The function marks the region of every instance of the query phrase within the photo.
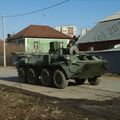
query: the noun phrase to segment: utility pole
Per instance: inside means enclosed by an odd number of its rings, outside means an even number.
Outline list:
[[[3,51],[4,63],[4,67],[6,67],[6,48],[5,35],[5,16],[2,16],[2,26],[3,38]]]

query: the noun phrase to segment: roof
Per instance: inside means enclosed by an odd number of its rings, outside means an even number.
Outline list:
[[[66,39],[70,39],[71,37],[60,32],[51,27],[47,26],[37,25],[31,25],[27,27],[14,35],[11,37],[7,39],[11,39],[24,38],[28,38],[26,37],[31,38],[53,38]]]
[[[80,38],[79,39],[77,42],[78,43],[83,43],[98,42],[109,41],[116,40],[120,40],[120,19],[116,19],[107,21],[104,22],[100,22],[89,32],[84,36]]]
[[[101,22],[107,22],[108,21],[120,19],[120,12],[118,12],[116,13],[111,16],[109,16],[100,21]]]

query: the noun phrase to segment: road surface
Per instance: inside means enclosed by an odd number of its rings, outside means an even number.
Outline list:
[[[105,75],[101,77],[101,83],[99,85],[95,86],[89,85],[89,84],[86,80],[85,84],[81,85],[75,85],[74,81],[72,81],[70,82],[68,87],[64,89],[59,89],[47,87],[44,87],[40,85],[36,85],[24,84],[20,82],[17,76],[17,72],[15,68],[13,67],[0,67],[0,84],[7,85],[7,86],[11,86],[22,89],[29,91],[30,91],[38,93],[49,96],[54,97],[62,98],[66,99],[70,98],[75,99],[82,99],[95,100],[102,101],[120,97],[120,76],[115,76]]]

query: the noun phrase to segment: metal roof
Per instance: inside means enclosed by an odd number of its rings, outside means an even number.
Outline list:
[[[120,12],[118,12],[116,13],[111,16],[109,16],[100,21],[100,22],[104,22],[113,20],[120,19]]]
[[[97,42],[105,41],[116,40],[120,40],[120,19],[117,19],[108,21],[102,22],[100,22],[89,32],[84,36],[80,38],[79,39],[77,42],[78,43],[82,43]]]

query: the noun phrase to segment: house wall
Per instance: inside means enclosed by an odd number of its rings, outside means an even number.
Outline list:
[[[63,42],[63,47],[66,48],[69,41],[69,39],[57,39],[43,38],[26,38],[25,41],[25,52],[30,53],[37,53],[35,52],[40,53],[48,53],[50,48],[49,47],[49,42],[57,41],[62,42]]]
[[[37,52],[48,53],[49,49],[49,42],[56,41],[63,42],[63,47],[65,47],[66,49],[67,44],[69,41],[69,39],[51,39],[47,38],[49,39],[41,38],[19,38],[21,39],[16,39],[6,43],[6,58],[8,59],[6,59],[8,67],[9,65],[13,65],[13,61],[14,57],[12,55],[13,52],[20,52],[33,53]],[[1,46],[0,51],[0,65],[3,65],[3,50]]]
[[[24,52],[25,50],[25,39],[23,38],[19,38],[21,39],[17,39],[10,41],[12,42],[7,42],[7,45],[8,53],[15,52]]]
[[[25,46],[24,39],[18,39],[14,40],[10,42],[6,42],[6,61],[7,65],[13,65],[13,58],[12,53],[15,52],[24,52],[25,50]],[[3,47],[0,47],[0,65],[3,65]]]
[[[120,44],[120,40],[113,40],[111,41],[98,42],[88,43],[82,43],[78,45],[80,51],[91,51],[89,50],[93,47],[94,50],[102,50],[109,49],[113,47],[114,47],[115,44]]]

